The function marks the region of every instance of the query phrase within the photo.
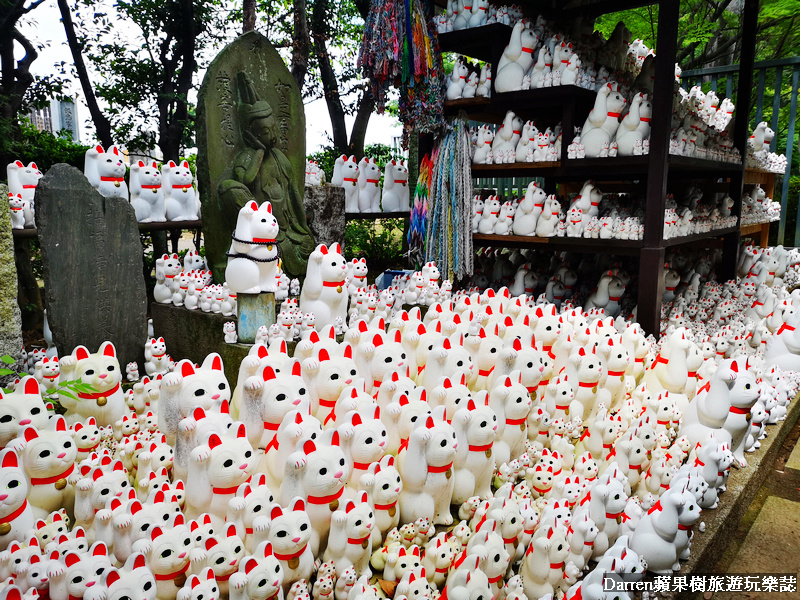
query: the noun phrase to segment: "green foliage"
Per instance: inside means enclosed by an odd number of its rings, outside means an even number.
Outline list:
[[[344,255],[347,260],[365,257],[371,272],[376,274],[390,268],[403,268],[404,262],[402,250],[404,219],[382,219],[378,220],[349,220],[346,225],[345,234]]]
[[[331,146],[327,146],[318,151],[307,156],[307,160],[316,162],[324,172],[328,183],[331,180],[336,159],[342,154]],[[382,171],[387,161],[399,159],[403,157],[391,147],[387,145],[378,143],[365,146],[365,156],[376,159]]]
[[[8,121],[0,119],[0,164],[4,165],[15,160],[20,160],[26,164],[32,161],[44,172],[57,163],[66,163],[83,170],[85,153],[88,147],[72,142],[71,133],[62,132],[63,135],[56,136],[46,131],[40,131],[24,116],[20,119],[16,133],[12,133],[13,127]]]
[[[78,401],[77,393],[96,393],[98,390],[91,385],[83,383],[80,379],[63,382],[60,382],[56,388],[48,393],[47,400],[55,403],[51,396],[62,395]],[[10,368],[0,367],[0,378],[11,377],[22,379],[23,375]],[[13,366],[17,364],[17,359],[8,355],[1,355],[0,362],[6,365]],[[3,393],[10,393],[13,391],[8,388],[2,388]]]

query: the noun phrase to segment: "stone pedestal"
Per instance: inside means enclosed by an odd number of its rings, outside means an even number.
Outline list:
[[[254,344],[256,334],[259,328],[264,325],[268,327],[276,322],[276,301],[273,293],[251,294],[238,293],[237,297],[238,325],[237,330],[239,343]]]
[[[344,245],[345,225],[345,197],[344,188],[327,184],[320,186],[305,186],[304,205],[309,225],[314,236],[316,244],[325,244],[329,246],[336,242]]]
[[[17,280],[17,273],[15,265],[14,246],[8,200],[8,190],[6,184],[0,184],[0,356],[9,355],[19,359],[21,355],[22,344],[21,325],[21,318],[17,298],[18,287]]]

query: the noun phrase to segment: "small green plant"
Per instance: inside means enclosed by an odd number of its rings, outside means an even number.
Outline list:
[[[78,380],[71,380],[73,381],[59,382],[57,387],[49,392],[47,400],[52,401],[51,396],[61,395],[74,400],[79,400],[78,393],[95,393],[99,391],[91,385]],[[4,355],[0,357],[0,362],[8,366],[0,367],[0,378],[3,378],[12,376],[18,378],[22,377],[18,372],[8,367],[16,365],[17,359],[8,355]],[[2,388],[4,393],[10,393],[13,391],[8,388]]]

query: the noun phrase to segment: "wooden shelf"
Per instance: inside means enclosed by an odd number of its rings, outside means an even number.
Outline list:
[[[138,228],[140,233],[144,233],[154,231],[169,231],[194,230],[202,228],[202,220],[188,220],[186,221],[174,221],[143,223],[138,223]],[[36,228],[28,228],[24,229],[12,229],[13,237],[19,239],[28,239],[38,237],[38,232]]]
[[[516,163],[504,164],[476,164],[472,165],[472,177],[552,177],[557,175],[560,164],[559,162],[548,162]]]
[[[663,246],[666,247],[695,244],[696,245],[700,242],[709,242],[728,234],[733,233],[738,231],[738,227],[734,226],[726,228],[714,230],[706,233],[701,233],[685,236],[676,237],[663,241]]]
[[[382,219],[405,218],[410,218],[410,210],[406,211],[384,212],[349,212],[345,213],[345,218],[348,220],[377,220]]]
[[[473,243],[478,246],[493,246],[542,248],[547,247],[552,250],[579,252],[599,252],[607,254],[632,255],[637,255],[642,247],[642,240],[613,240],[566,237],[546,237],[484,234],[473,234]]]
[[[497,48],[500,47],[500,54],[510,39],[512,27],[499,23],[495,23],[478,27],[438,34],[439,47],[442,52],[453,52],[485,62],[491,62],[498,59]]]

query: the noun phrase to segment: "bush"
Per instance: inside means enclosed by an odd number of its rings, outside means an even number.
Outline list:
[[[400,269],[405,268],[406,261],[403,256],[403,243],[404,219],[382,219],[378,220],[351,220],[346,223],[344,254],[348,261],[354,258],[365,258],[371,273],[375,275],[387,269]]]
[[[13,135],[13,128],[8,121],[0,120],[0,164],[4,165],[16,160],[20,160],[24,163],[35,162],[40,171],[45,172],[58,163],[67,163],[83,171],[85,153],[88,147],[72,141],[70,133],[64,131],[62,135],[57,136],[45,131],[39,131],[28,119],[22,118],[19,124],[19,131],[17,135]]]

